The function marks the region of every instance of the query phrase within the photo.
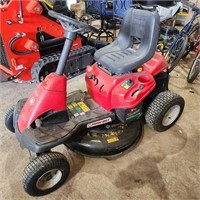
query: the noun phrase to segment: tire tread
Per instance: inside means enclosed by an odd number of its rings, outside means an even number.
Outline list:
[[[42,171],[48,171],[49,169],[58,168],[58,166],[66,168],[67,172],[66,171],[64,179],[59,182],[56,186],[59,184],[59,187],[64,183],[69,174],[70,168],[69,164],[65,156],[60,153],[56,152],[49,152],[51,153],[46,153],[41,155],[37,157],[28,164],[24,170],[23,175],[23,186],[26,192],[32,196],[41,196],[49,193],[57,189],[58,187],[52,188],[46,189],[48,190],[41,191],[32,187],[32,183],[37,175],[38,174]]]
[[[14,106],[10,107],[6,113],[4,120],[4,122],[6,127],[9,131],[14,133],[15,131],[14,127],[13,126],[13,115],[15,106],[13,105]]]
[[[170,125],[166,127],[162,127],[160,124],[160,117],[162,116],[163,112],[167,111],[169,105],[175,101],[179,101],[183,103],[183,107],[184,107],[184,99],[179,95],[173,92],[169,91],[165,91],[158,94],[149,105],[146,112],[145,117],[146,122],[149,126],[151,128],[154,130],[161,132],[166,130],[172,126],[178,119],[180,116],[182,112],[182,110],[176,120]],[[183,110],[183,108],[181,109]]]

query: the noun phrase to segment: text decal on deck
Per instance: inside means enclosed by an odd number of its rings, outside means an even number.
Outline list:
[[[107,118],[97,121],[87,124],[87,128],[91,128],[92,127],[104,124],[112,121],[113,120],[109,117],[110,118]]]

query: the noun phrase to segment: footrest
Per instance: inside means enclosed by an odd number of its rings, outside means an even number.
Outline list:
[[[33,128],[26,129],[24,132],[20,133],[17,126],[15,127],[15,131],[18,139],[22,148],[26,148],[34,152],[39,153],[47,151],[54,147],[64,143],[73,135],[75,135],[79,131],[106,123],[115,119],[115,116],[113,112],[109,112],[98,106],[92,99],[88,94],[81,91],[76,91],[70,95],[67,99],[68,99],[68,104],[67,104],[69,116],[69,121],[64,123],[43,127],[33,129]],[[16,111],[19,113],[21,111]]]

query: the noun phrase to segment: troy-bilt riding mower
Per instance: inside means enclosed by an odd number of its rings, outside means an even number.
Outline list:
[[[0,36],[1,48],[1,59],[0,70],[1,80],[5,81],[17,78],[24,81],[32,80],[39,82],[45,78],[47,74],[55,71],[65,39],[63,36],[64,30],[61,25],[48,15],[48,10],[53,9],[71,17],[74,17],[74,13],[68,10],[66,5],[66,1],[54,0],[53,5],[50,1],[44,0],[25,0],[27,1],[19,0],[1,0],[0,8],[1,20]],[[64,72],[69,78],[81,73],[85,71],[86,66],[93,63],[93,55],[95,51],[95,47],[100,47],[106,45],[105,41],[101,43],[99,40],[96,44],[94,41],[88,41],[80,35],[74,40],[71,50],[68,61],[67,61]]]
[[[69,175],[70,171],[70,166],[66,157],[60,153],[51,151],[55,147],[62,144],[73,151],[86,155],[104,157],[118,154],[137,144],[141,137],[143,128],[144,120],[153,129],[160,132],[168,129],[175,123],[182,113],[184,106],[184,99],[178,95],[168,90],[168,65],[163,57],[159,54],[155,53],[157,43],[159,28],[159,18],[158,13],[130,8],[126,13],[122,23],[120,32],[116,40],[109,45],[95,52],[95,57],[96,63],[87,67],[86,71],[85,80],[88,91],[84,92],[79,90],[67,95],[66,92],[66,77],[63,73],[73,41],[76,39],[78,32],[87,31],[98,32],[95,28],[53,11],[49,11],[50,16],[57,18],[66,29],[65,36],[66,39],[56,72],[48,75],[38,86],[28,99],[19,100],[15,106],[9,110],[5,118],[5,122],[8,129],[14,132],[21,146],[36,154],[24,170],[23,183],[24,188],[27,193],[34,196],[45,195],[55,190],[63,184]],[[133,43],[137,40],[137,44]]]

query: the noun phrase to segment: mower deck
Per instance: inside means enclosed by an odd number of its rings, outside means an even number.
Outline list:
[[[79,132],[84,129],[93,127],[113,121],[115,118],[114,112],[109,112],[98,106],[92,99],[88,94],[81,91],[76,91],[67,97],[68,101],[67,105],[67,109],[69,117],[69,121],[60,124],[43,127],[35,128],[29,128],[24,131],[20,134],[17,123],[20,112],[23,106],[27,99],[23,99],[18,102],[15,108],[14,114],[15,132],[18,139],[22,148],[26,148],[34,152],[38,153],[47,151],[56,146],[60,144],[64,143],[73,135]]]
[[[120,122],[115,122],[109,125],[102,125],[92,129],[88,129],[84,130],[70,138],[65,144],[67,148],[71,149],[71,150],[76,152],[87,156],[104,157],[117,155],[121,153],[130,148],[132,148],[136,146],[140,140],[143,134],[143,125],[140,120],[137,120],[133,121],[129,124],[124,124]]]

